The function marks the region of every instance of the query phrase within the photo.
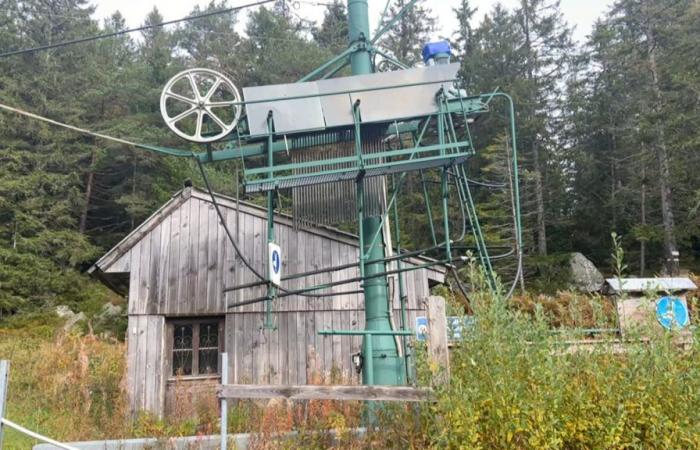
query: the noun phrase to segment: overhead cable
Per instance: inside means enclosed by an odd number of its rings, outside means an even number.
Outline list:
[[[173,156],[188,157],[192,157],[192,151],[162,147],[143,144],[112,136],[92,131],[82,128],[61,122],[42,116],[0,103],[0,109],[34,119],[83,134],[118,143],[159,153],[167,154]]]
[[[114,32],[100,34],[56,43],[39,46],[31,48],[21,49],[0,53],[0,58],[22,54],[30,53],[82,43],[89,42],[102,39],[161,27],[182,22],[194,20],[217,15],[229,13],[252,7],[259,6],[276,1],[277,0],[262,0],[238,6],[185,17],[183,18],[147,25],[135,28],[121,30]]]

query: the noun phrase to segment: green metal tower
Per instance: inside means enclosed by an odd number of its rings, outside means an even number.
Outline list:
[[[360,217],[359,220],[362,249],[361,254],[361,272],[368,276],[363,283],[365,306],[365,331],[392,333],[389,308],[391,302],[388,292],[386,275],[380,275],[386,271],[385,262],[372,262],[365,265],[365,261],[384,261],[386,256],[381,217]],[[363,384],[392,385],[405,385],[407,380],[404,361],[399,355],[396,339],[392,334],[375,335],[366,333],[363,338],[366,341],[363,346]],[[352,75],[360,75],[372,73],[371,55],[368,44],[369,34],[368,0],[348,0],[349,35],[350,47],[355,46],[356,50],[350,56]],[[360,177],[357,181],[358,187],[358,203],[364,195],[363,181]],[[374,235],[379,237],[373,242]]]
[[[203,164],[238,159],[243,167],[246,194],[266,194],[268,228],[266,244],[273,255],[275,246],[274,216],[282,190],[291,194],[293,207],[303,205],[304,221],[332,225],[357,221],[359,244],[359,261],[292,274],[269,273],[270,267],[280,267],[267,261],[268,275],[245,258],[230,232],[226,232],[241,261],[255,277],[255,281],[225,288],[224,292],[266,287],[265,295],[227,303],[229,308],[264,303],[265,327],[273,328],[273,305],[290,297],[325,298],[357,294],[356,290],[336,291],[335,287],[359,284],[364,296],[365,330],[323,330],[320,335],[362,336],[362,382],[369,385],[402,385],[410,382],[411,364],[407,340],[413,334],[407,321],[406,294],[402,273],[439,266],[450,270],[464,260],[466,251],[474,252],[498,296],[492,260],[514,254],[518,260],[516,282],[522,269],[522,249],[515,113],[512,98],[501,92],[472,95],[457,87],[459,64],[450,63],[451,51],[447,42],[429,43],[424,52],[425,67],[408,68],[375,45],[417,1],[408,0],[395,17],[386,20],[370,37],[368,0],[348,0],[349,47],[295,83],[243,88],[244,100],[227,76],[208,69],[187,69],[169,80],[161,96],[161,111],[168,127],[181,137],[207,146],[203,152],[138,145],[151,151],[196,159],[206,183]],[[475,152],[469,127],[480,115],[490,112],[493,99],[505,100],[509,124],[514,228],[513,247],[510,252],[492,257],[482,232],[466,165]],[[397,199],[408,172],[419,175],[433,246],[409,251],[400,248]],[[292,289],[288,283],[321,274],[328,274],[356,267],[360,275],[317,284],[308,280],[302,288]],[[430,199],[424,175],[434,176],[439,187],[440,227],[434,226]],[[401,326],[394,327],[391,316],[393,293],[388,287],[389,276],[396,275],[401,309]],[[388,257],[388,218],[393,211],[396,245]],[[375,73],[376,57],[398,70]],[[334,77],[349,65],[353,77]],[[422,263],[402,264],[409,258],[426,257]]]

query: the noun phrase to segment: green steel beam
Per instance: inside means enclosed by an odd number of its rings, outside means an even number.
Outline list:
[[[275,200],[276,192],[272,190],[267,192],[267,241],[268,245],[274,242],[275,238],[274,221]],[[272,305],[277,293],[277,289],[272,283],[270,279],[271,271],[268,266],[267,295],[268,299],[266,303],[266,311],[264,325],[264,329],[274,329],[275,327],[272,318]],[[268,157],[268,168],[270,172],[271,177],[274,164],[274,153],[272,149],[274,144],[273,133],[273,117],[271,111],[267,119],[268,137],[267,149]],[[267,248],[262,251],[265,256],[269,253]],[[273,263],[268,260],[267,265]]]
[[[358,50],[359,45],[354,43],[353,43],[344,51],[323,64],[305,76],[298,80],[298,82],[304,82],[309,81],[318,76],[328,69],[332,67],[339,62],[347,60],[349,56]]]
[[[394,385],[406,385],[406,376],[402,360],[399,355],[397,343],[392,336],[382,336],[366,335],[363,340],[364,344],[363,384]],[[390,321],[389,310],[390,300],[388,294],[387,283],[385,263],[364,264],[361,258],[361,266],[364,266],[365,329],[376,331],[393,331]],[[370,39],[368,5],[367,0],[348,0],[349,38],[350,43],[356,43],[363,46],[351,55],[351,67],[353,75],[369,74],[373,72],[370,49],[366,42]],[[367,238],[373,235],[377,229],[381,229],[381,220],[377,217],[363,218],[360,211],[360,234],[362,241],[360,249],[361,257],[370,260],[386,258],[384,245],[379,245],[370,250],[367,246]],[[358,198],[356,203],[360,205],[361,199],[359,195],[364,195],[359,188],[364,183],[363,176],[358,181]],[[372,423],[373,409],[370,405],[370,423]],[[356,127],[358,126],[359,116],[356,116]],[[359,134],[356,141],[359,143]]]
[[[265,181],[267,182],[274,181],[275,174],[282,172],[291,172],[295,170],[302,170],[317,167],[351,163],[357,163],[356,166],[346,167],[341,170],[344,172],[348,172],[368,166],[367,161],[381,160],[403,156],[407,156],[410,158],[403,160],[393,161],[386,165],[421,161],[429,157],[412,159],[415,155],[426,153],[438,152],[445,149],[452,150],[468,147],[469,143],[465,141],[464,142],[437,144],[373,153],[361,154],[358,156],[345,156],[338,158],[324,159],[316,161],[309,161],[297,163],[283,164],[275,166],[258,167],[254,169],[249,169],[245,171],[246,178],[253,175],[258,175],[265,174],[269,177],[263,180],[253,179],[250,181],[259,182]],[[330,170],[317,173],[323,175],[334,173],[338,173],[334,170]],[[443,153],[440,157],[448,158],[457,154],[457,153],[447,155]],[[307,172],[292,177],[300,177],[310,176]],[[473,152],[467,151],[458,153],[462,154],[472,156]],[[293,179],[289,177],[278,178],[281,179]]]

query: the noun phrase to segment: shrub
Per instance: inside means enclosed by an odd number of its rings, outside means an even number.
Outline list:
[[[689,351],[680,350],[674,343],[671,335],[646,343],[628,345],[624,353],[616,353],[612,344],[602,344],[589,351],[564,351],[560,339],[550,334],[540,307],[530,316],[509,308],[501,297],[488,294],[483,288],[471,297],[476,316],[475,327],[451,355],[451,380],[449,386],[438,388],[437,401],[422,415],[430,447],[489,449],[509,448],[556,449],[700,448],[700,435],[695,427],[700,419],[700,371],[697,365],[699,355],[695,346]],[[472,279],[481,279],[472,267]]]

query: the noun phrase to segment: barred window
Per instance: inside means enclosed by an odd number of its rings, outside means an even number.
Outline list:
[[[184,377],[191,376],[199,376],[216,375],[220,374],[219,362],[223,339],[223,318],[207,318],[203,319],[184,320],[180,319],[169,321],[169,329],[171,353],[171,375]]]

